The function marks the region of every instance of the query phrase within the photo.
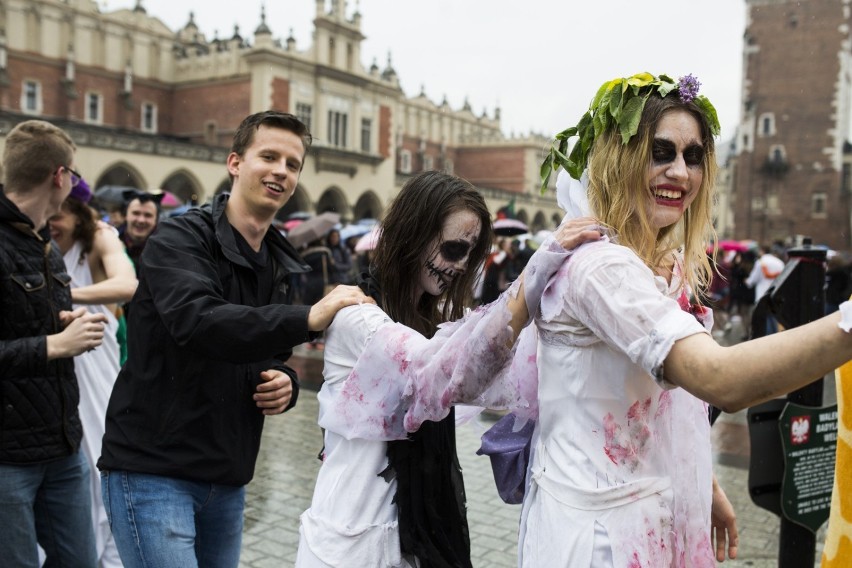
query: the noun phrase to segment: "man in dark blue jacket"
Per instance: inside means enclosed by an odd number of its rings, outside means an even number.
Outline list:
[[[46,225],[48,218],[59,212],[62,203],[80,177],[74,170],[74,143],[64,131],[45,121],[31,120],[18,125],[7,135],[3,156],[6,184],[0,195],[0,564],[7,566],[39,566],[38,545],[44,549],[46,566],[95,566],[96,558],[90,499],[90,469],[80,449],[82,429],[78,413],[79,392],[72,357],[101,345],[105,318],[99,314],[88,314],[84,308],[71,312],[70,278],[58,249],[52,245]]]
[[[328,326],[338,309],[367,300],[357,287],[341,286],[313,306],[291,306],[292,280],[307,269],[294,247],[271,226],[276,213],[294,193],[311,139],[307,127],[291,114],[269,111],[248,116],[237,130],[227,164],[232,181],[232,193],[219,195],[212,204],[162,223],[149,239],[140,260],[140,280],[128,323],[128,359],[117,380],[109,403],[101,460],[103,498],[124,566],[238,566],[241,540],[245,485],[252,478],[259,447],[264,415],[279,414],[294,406],[298,392],[295,372],[284,364],[294,347]]]

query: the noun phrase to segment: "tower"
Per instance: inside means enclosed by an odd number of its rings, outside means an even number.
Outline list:
[[[815,242],[839,249],[850,249],[850,204],[848,174],[844,176],[844,148],[848,153],[852,69],[850,58],[852,46],[850,0],[746,0],[747,18],[743,50],[742,119],[738,128],[732,165],[733,169],[732,190],[736,238],[762,241],[789,241],[799,235],[812,236]]]

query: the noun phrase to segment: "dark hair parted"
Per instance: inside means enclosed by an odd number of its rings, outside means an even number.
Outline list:
[[[5,172],[5,190],[13,192],[25,192],[42,183],[60,167],[71,167],[76,147],[67,132],[52,124],[41,120],[28,120],[17,125],[7,134],[3,158],[3,168]]]
[[[238,127],[234,135],[231,152],[243,157],[245,152],[253,142],[256,131],[262,126],[290,131],[300,138],[306,154],[312,142],[312,136],[307,126],[295,116],[289,113],[272,110],[268,110],[247,116]]]
[[[78,219],[72,234],[72,238],[83,243],[83,249],[86,254],[90,253],[93,247],[95,235],[98,228],[95,211],[85,203],[73,197],[68,196],[63,202],[61,207],[65,211],[73,215]]]
[[[466,180],[441,172],[429,171],[410,178],[390,206],[382,222],[382,232],[377,244],[373,266],[381,288],[383,309],[393,320],[413,328],[427,336],[432,336],[440,323],[457,319],[463,316],[465,307],[470,305],[474,280],[490,249],[492,234],[490,215],[482,195]],[[470,253],[467,267],[439,297],[424,293],[415,303],[414,297],[423,267],[423,254],[441,238],[445,219],[455,211],[469,210],[479,218],[481,227],[478,239]]]

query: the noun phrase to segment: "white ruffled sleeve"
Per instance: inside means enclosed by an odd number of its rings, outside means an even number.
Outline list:
[[[333,397],[320,393],[320,404],[326,408],[320,415],[320,425],[345,437],[378,440],[404,439],[425,421],[437,421],[447,417],[451,406],[460,403],[486,407],[527,408],[534,395],[527,381],[536,381],[534,361],[513,361],[514,347],[507,345],[511,339],[510,316],[507,304],[510,297],[517,294],[517,286],[513,286],[492,304],[476,309],[459,321],[442,324],[431,340],[400,324],[385,322],[371,326],[352,317],[351,308],[340,311],[330,328],[326,346],[326,380],[334,380]],[[531,314],[537,310],[539,297],[546,283],[571,253],[550,242],[531,258],[525,273],[525,295]],[[363,305],[358,310],[379,310]],[[345,374],[347,361],[352,371]]]

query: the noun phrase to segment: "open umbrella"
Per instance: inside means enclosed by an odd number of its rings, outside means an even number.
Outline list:
[[[730,251],[743,252],[749,249],[748,245],[740,241],[730,240],[722,240],[717,243],[717,248],[724,251]]]
[[[296,227],[305,221],[302,219],[291,219],[283,222],[282,228],[286,231],[292,231]]]
[[[173,193],[168,191],[162,190],[155,190],[150,193],[162,193],[162,198],[159,204],[163,207],[168,208],[180,207],[184,202]]]
[[[364,235],[370,231],[370,226],[364,225],[354,224],[350,224],[345,226],[341,229],[340,234],[341,241],[345,242],[350,238],[355,237],[359,237]]]
[[[106,185],[95,190],[94,197],[101,205],[107,205],[111,204],[116,205],[123,205],[125,202],[124,192],[143,191],[136,188],[126,186],[110,185]]]
[[[287,239],[297,248],[316,240],[320,239],[330,232],[339,221],[340,215],[336,213],[326,212],[306,220],[295,227],[288,233]]]
[[[501,219],[497,219],[493,224],[494,233],[500,236],[514,236],[526,233],[528,232],[528,227],[522,222],[515,219],[503,218]]]
[[[356,243],[355,252],[365,252],[376,248],[381,233],[381,229],[379,225],[376,225]]]

